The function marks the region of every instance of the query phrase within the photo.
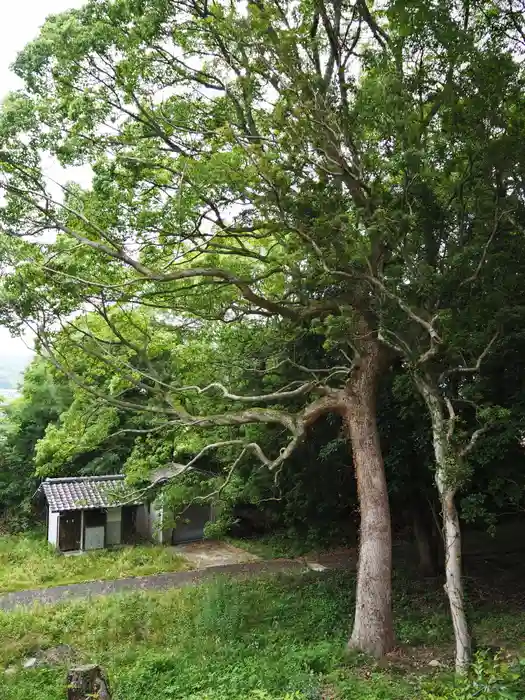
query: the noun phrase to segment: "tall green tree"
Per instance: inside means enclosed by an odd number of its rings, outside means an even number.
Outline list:
[[[227,387],[209,385],[240,409],[204,417],[178,407],[171,395],[196,393],[190,388],[153,381],[158,403],[146,409],[193,426],[273,423],[290,433],[288,445],[268,457],[252,442],[247,448],[275,471],[305,437],[307,427],[328,411],[343,413],[352,444],[362,499],[362,542],[353,645],[381,655],[393,645],[390,584],[391,548],[387,492],[375,418],[375,394],[378,379],[392,353],[378,338],[377,318],[367,301],[366,282],[349,285],[341,274],[331,274],[328,265],[342,259],[362,270],[377,264],[378,253],[360,219],[375,217],[369,206],[370,186],[360,180],[358,160],[350,133],[333,145],[333,127],[340,131],[339,103],[345,121],[351,120],[346,71],[362,32],[372,37],[375,24],[365,7],[345,18],[333,46],[329,35],[343,19],[343,6],[325,18],[312,6],[295,17],[291,6],[281,15],[277,6],[247,8],[153,2],[91,3],[81,10],[48,21],[40,39],[18,61],[18,71],[26,77],[29,94],[13,96],[5,105],[2,129],[8,203],[4,210],[4,228],[34,234],[37,229],[58,232],[56,243],[23,244],[20,252],[7,243],[5,252],[28,261],[8,283],[9,310],[32,323],[48,353],[59,361],[50,343],[54,323],[83,305],[96,309],[114,336],[129,336],[129,329],[115,326],[107,309],[137,304],[166,310],[173,316],[237,322],[255,316],[272,326],[274,319],[295,328],[316,323],[332,344],[335,361],[329,373],[306,365],[292,387],[255,396],[243,396]],[[50,191],[38,165],[42,148],[57,154],[63,164],[90,163],[94,177],[90,190],[69,186],[62,201]],[[303,397],[303,408],[292,413],[263,407],[276,401]],[[106,396],[113,406],[130,408],[114,396]],[[356,235],[346,236],[346,229],[356,226]],[[149,341],[145,328],[139,346]],[[70,49],[62,51],[66,35]],[[322,120],[320,130],[311,119]]]
[[[2,251],[5,259],[20,264],[3,286],[4,318],[12,325],[30,323],[53,362],[65,365],[56,336],[57,322],[67,325],[66,336],[90,357],[102,359],[115,370],[115,382],[101,393],[65,367],[71,379],[115,408],[135,410],[198,428],[238,427],[241,455],[248,451],[276,471],[305,438],[309,427],[328,412],[341,415],[352,447],[362,513],[356,612],[350,644],[380,656],[393,645],[390,584],[391,544],[388,496],[376,420],[376,397],[379,380],[397,354],[405,359],[426,401],[433,426],[437,477],[447,534],[447,587],[457,634],[457,666],[468,663],[469,641],[462,606],[459,536],[449,465],[476,441],[474,434],[452,454],[456,410],[441,378],[467,374],[463,357],[483,357],[493,335],[493,252],[502,237],[514,241],[512,259],[520,253],[522,187],[512,173],[522,172],[522,70],[508,32],[513,17],[492,2],[388,3],[379,9],[364,2],[254,2],[247,5],[159,0],[90,1],[82,9],[51,18],[15,64],[27,88],[6,101],[0,123],[4,191]],[[120,343],[138,357],[153,340],[148,321],[130,325],[112,314],[140,307],[170,319],[181,345],[184,325],[224,323],[268,328],[268,338],[316,330],[330,355],[330,368],[295,363],[296,380],[250,396],[222,382],[187,386],[144,365],[131,367],[112,351]],[[66,166],[89,165],[93,177],[90,187],[51,184],[40,161],[46,151]],[[244,440],[242,426],[275,425],[291,436],[280,451],[267,455],[256,441]],[[296,361],[282,349],[266,357],[260,370],[279,378],[275,368]],[[123,401],[119,396],[123,383],[145,393],[149,401]],[[223,401],[220,412],[202,413],[207,393],[216,391]],[[100,322],[76,324],[71,315],[81,309],[95,312]],[[483,330],[471,340],[464,333],[472,316]],[[292,410],[271,407],[291,400]]]

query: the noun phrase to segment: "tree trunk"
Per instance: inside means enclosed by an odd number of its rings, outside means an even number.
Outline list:
[[[459,519],[454,499],[455,491],[443,486],[440,469],[436,473],[436,480],[440,492],[442,507],[445,538],[445,557],[446,589],[449,600],[456,644],[456,652],[455,663],[457,672],[464,672],[470,663],[471,659],[471,640],[466,617],[464,603],[464,595],[462,581],[462,567],[461,536]]]
[[[98,700],[111,700],[111,695],[107,678],[105,674],[98,665],[92,664],[72,668],[68,671],[67,678],[67,700],[87,700],[96,698]]]
[[[425,516],[419,506],[416,505],[412,507],[412,520],[413,532],[419,558],[419,569],[422,575],[427,577],[436,576],[438,569],[438,561],[436,544],[434,538],[431,524]]]
[[[445,588],[449,601],[456,645],[455,662],[457,672],[464,672],[471,662],[471,640],[466,617],[462,579],[462,560],[460,524],[455,502],[455,487],[450,482],[450,474],[446,474],[450,469],[450,448],[447,438],[446,422],[444,417],[443,408],[438,392],[429,382],[419,381],[418,385],[428,407],[432,424],[434,452],[436,464],[435,480],[439,494],[442,512],[444,538],[446,583]]]
[[[376,419],[376,397],[378,381],[387,364],[388,356],[379,345],[374,345],[368,353],[360,359],[360,364],[355,370],[347,388],[346,408],[344,418],[351,441],[360,508],[360,539],[354,626],[348,646],[381,657],[393,648],[394,640],[391,600],[392,550],[390,512],[385,474]]]

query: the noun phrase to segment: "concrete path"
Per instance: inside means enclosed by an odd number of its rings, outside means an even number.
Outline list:
[[[263,575],[268,573],[287,572],[298,572],[310,570],[315,570],[315,564],[310,565],[303,560],[275,559],[275,560],[241,563],[203,568],[199,570],[178,572],[122,579],[110,581],[97,581],[59,586],[45,589],[28,590],[9,593],[0,596],[0,610],[11,610],[16,607],[29,606],[35,603],[44,604],[51,604],[67,600],[97,596],[102,596],[114,593],[133,590],[162,590],[195,585],[219,575],[227,575],[231,577],[238,578]]]
[[[197,569],[259,561],[259,557],[243,549],[221,541],[209,540],[205,540],[172,546],[170,549],[176,554],[183,557],[191,564],[192,568]]]

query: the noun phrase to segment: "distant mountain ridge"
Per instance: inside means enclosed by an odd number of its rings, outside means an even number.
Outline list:
[[[3,398],[8,403],[21,396],[21,393],[19,389],[2,388],[0,391],[0,402]]]
[[[30,363],[33,357],[30,353],[25,353],[17,355],[7,355],[3,356],[0,349],[0,394],[7,393],[3,390],[8,390],[12,391],[17,389],[22,379],[24,371]]]

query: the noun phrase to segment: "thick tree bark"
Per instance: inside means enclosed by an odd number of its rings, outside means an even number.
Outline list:
[[[394,647],[394,639],[391,599],[392,552],[390,513],[386,480],[376,419],[376,398],[378,381],[388,362],[387,352],[380,346],[370,344],[367,354],[360,358],[359,366],[355,370],[347,387],[344,418],[351,441],[357,482],[361,521],[355,616],[349,647],[361,650],[380,658]]]
[[[445,570],[446,580],[445,589],[448,596],[454,631],[456,651],[455,656],[456,671],[464,672],[471,660],[471,640],[465,610],[462,577],[462,557],[460,524],[455,502],[455,488],[450,479],[450,448],[442,403],[437,392],[429,382],[419,380],[418,385],[428,407],[432,423],[433,443],[436,466],[435,480],[440,498],[442,513],[445,555]]]

